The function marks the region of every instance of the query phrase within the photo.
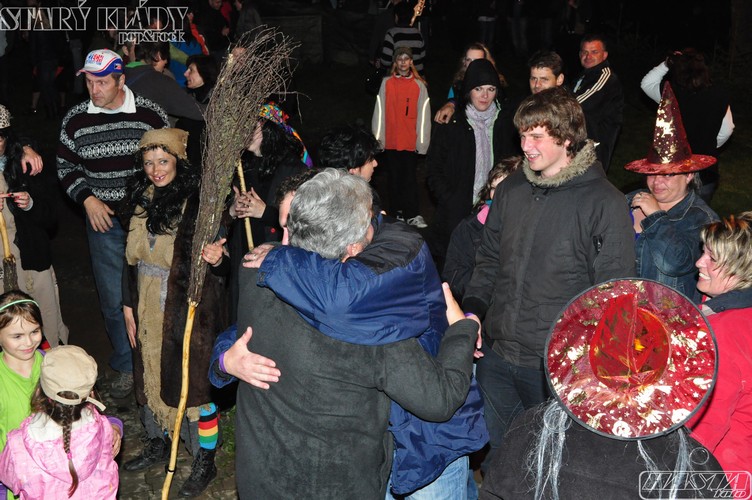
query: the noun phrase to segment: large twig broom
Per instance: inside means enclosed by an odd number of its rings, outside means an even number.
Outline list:
[[[229,193],[236,162],[244,149],[255,127],[261,106],[268,95],[285,93],[287,80],[291,74],[290,55],[297,45],[274,28],[261,27],[242,37],[221,71],[205,114],[206,130],[199,208],[194,238],[192,242],[192,265],[188,293],[188,309],[183,341],[182,358],[182,383],[179,403],[173,429],[171,453],[161,499],[167,500],[175,469],[181,424],[186,408],[189,384],[189,349],[195,312],[200,299],[207,266],[201,256],[204,246],[213,241],[218,231],[226,198]]]

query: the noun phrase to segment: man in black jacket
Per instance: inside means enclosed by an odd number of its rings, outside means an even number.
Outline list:
[[[510,421],[524,409],[537,405],[548,398],[547,384],[542,365],[543,350],[549,327],[562,307],[577,294],[596,283],[615,278],[635,275],[634,235],[627,205],[623,195],[607,179],[596,157],[594,142],[587,139],[582,108],[566,89],[557,86],[532,95],[523,100],[514,118],[525,158],[520,168],[497,187],[476,258],[476,266],[463,300],[464,309],[484,319],[484,355],[477,367],[477,377],[483,396],[492,452],[499,446]]]
[[[615,144],[623,122],[623,114],[624,98],[621,84],[618,78],[611,68],[608,59],[608,51],[606,43],[603,37],[599,35],[587,35],[581,40],[579,56],[583,71],[575,82],[573,91],[585,114],[588,137],[597,143],[596,154],[604,169],[607,173]]]

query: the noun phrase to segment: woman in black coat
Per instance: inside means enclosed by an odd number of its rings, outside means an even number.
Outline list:
[[[462,93],[457,111],[448,124],[436,126],[426,160],[428,166],[427,181],[429,190],[436,202],[436,209],[431,226],[431,232],[427,238],[435,259],[441,264],[445,255],[451,233],[458,223],[470,213],[493,165],[502,159],[518,153],[519,147],[515,142],[515,131],[512,120],[514,112],[506,99],[498,98],[501,85],[498,73],[491,62],[485,59],[478,59],[469,64],[462,85]]]
[[[248,248],[244,218],[250,218],[254,247],[266,242],[281,241],[283,232],[278,223],[279,214],[276,199],[277,190],[284,180],[305,170],[307,157],[304,146],[287,122],[287,114],[273,102],[262,106],[259,122],[254,130],[248,150],[243,157],[243,167],[247,191],[242,193],[234,186],[235,196],[229,211],[233,221],[230,231],[228,245],[230,258],[223,261],[225,273],[229,275],[231,294],[230,320],[235,320],[238,294],[237,271],[243,256],[248,252]]]

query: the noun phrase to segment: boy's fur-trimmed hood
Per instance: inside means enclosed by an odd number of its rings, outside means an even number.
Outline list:
[[[531,184],[544,189],[558,187],[584,174],[597,159],[595,151],[595,144],[592,140],[588,139],[585,145],[575,156],[566,167],[552,177],[544,178],[530,168],[527,158],[523,159],[522,168],[527,179]]]

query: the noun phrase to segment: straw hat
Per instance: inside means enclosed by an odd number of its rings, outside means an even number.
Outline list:
[[[139,142],[139,149],[144,149],[155,146],[166,146],[169,152],[181,159],[187,160],[187,144],[189,133],[181,129],[173,128],[161,128],[146,131]]]

